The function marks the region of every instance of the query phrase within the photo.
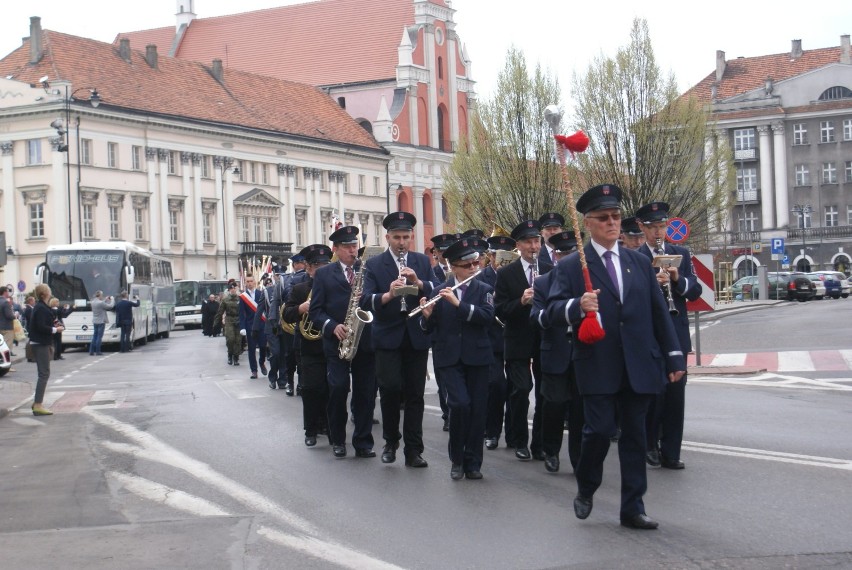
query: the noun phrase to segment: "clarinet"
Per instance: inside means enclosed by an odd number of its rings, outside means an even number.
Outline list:
[[[669,313],[676,316],[680,313],[675,306],[672,294],[670,285],[668,283],[661,285],[662,290],[666,298],[668,305]],[[656,245],[655,256],[657,255],[657,252],[661,252],[662,239],[657,237],[656,241]],[[665,271],[665,268],[661,267],[659,271]]]
[[[406,267],[404,253],[400,252],[397,260],[400,271],[400,277],[402,277],[401,273],[402,269]],[[404,295],[402,295],[401,300],[400,313],[408,313],[407,303]]]

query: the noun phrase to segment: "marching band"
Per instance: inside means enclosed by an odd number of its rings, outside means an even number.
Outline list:
[[[540,460],[548,473],[559,472],[564,430],[568,429],[567,455],[579,486],[573,505],[578,519],[591,514],[594,493],[601,484],[603,459],[617,431],[622,478],[621,524],[630,528],[652,529],[658,524],[645,514],[646,466],[682,469],[685,354],[691,349],[684,302],[701,294],[685,249],[664,242],[669,205],[658,201],[639,209],[635,218],[621,220],[621,191],[615,185],[599,185],[585,192],[576,203],[586,232],[581,244],[558,212],[519,222],[510,233],[498,227],[488,239],[480,229],[434,236],[431,257],[411,250],[416,217],[401,211],[384,217],[386,248],[359,248],[359,229],[344,225],[329,236],[330,245],[312,244],[293,257],[295,271],[280,275],[264,289],[254,289],[255,277],[246,276],[246,291],[238,293],[234,282],[216,317],[225,323],[230,365],[239,363],[238,337],[249,327],[249,360],[253,379],[259,371],[268,377],[270,389],[283,388],[292,396],[294,375],[298,369],[306,447],[316,447],[318,435],[326,434],[334,458],[346,458],[350,443],[356,458],[375,458],[373,428],[377,395],[381,411],[382,463],[393,464],[401,444],[406,468],[426,468],[423,439],[424,397],[430,353],[447,437],[451,480],[482,479],[484,449],[495,450],[505,429],[505,443],[521,461]],[[577,334],[587,315],[595,313],[605,336],[596,342]],[[653,269],[654,258],[664,253],[682,256],[680,266]],[[577,249],[584,247],[592,288],[586,287]],[[681,316],[666,308],[665,287]],[[531,392],[534,396],[532,428],[528,422]],[[347,440],[347,423],[355,424]]]

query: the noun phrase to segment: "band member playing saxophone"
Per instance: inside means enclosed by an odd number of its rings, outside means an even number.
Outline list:
[[[664,202],[652,202],[638,209],[635,217],[641,221],[640,226],[645,235],[646,244],[637,250],[652,259],[659,255],[682,255],[679,266],[662,268],[656,276],[675,311],[669,311],[683,354],[691,352],[691,343],[686,301],[692,301],[701,296],[702,289],[693,272],[689,251],[685,248],[665,243],[669,214],[669,205]],[[685,465],[680,458],[684,424],[686,373],[678,382],[666,383],[662,391],[653,402],[649,410],[646,424],[647,450],[646,461],[651,466],[672,469],[683,469]]]
[[[436,298],[442,299],[428,306],[423,298],[420,325],[424,331],[431,332],[436,340],[433,357],[436,373],[440,369],[450,414],[449,458],[452,465],[450,475],[453,480],[482,478],[481,471],[488,390],[488,370],[493,359],[488,332],[494,316],[493,291],[489,285],[472,278],[479,269],[479,248],[485,249],[485,242],[478,237],[463,238],[452,245],[445,252],[452,274],[439,288]]]
[[[382,414],[383,437],[386,441],[381,458],[383,463],[395,463],[400,438],[404,443],[405,465],[411,467],[427,467],[428,463],[422,457],[423,450],[422,427],[426,372],[430,338],[420,327],[417,319],[408,319],[407,311],[419,305],[418,298],[432,295],[435,284],[431,264],[425,255],[410,250],[416,218],[407,212],[394,212],[384,218],[383,225],[387,231],[385,238],[389,249],[367,261],[361,308],[373,313],[372,334],[376,365],[376,378],[379,389]],[[399,429],[400,417],[400,404],[403,399],[405,407],[402,434]],[[404,300],[406,311],[402,312]]]
[[[347,337],[347,321],[351,320],[349,312],[358,308],[361,293],[357,289],[363,278],[362,269],[356,259],[359,243],[357,226],[344,226],[328,236],[339,261],[318,270],[314,277],[310,310],[310,320],[321,330],[327,367],[327,378],[329,394],[327,409],[329,428],[329,437],[335,457],[344,457],[346,453],[347,400],[351,384],[352,398],[352,410],[355,426],[351,441],[356,457],[367,458],[375,457],[372,424],[376,390],[374,353],[370,344],[370,326],[366,325],[360,336],[354,359],[348,360],[340,357],[339,346]]]

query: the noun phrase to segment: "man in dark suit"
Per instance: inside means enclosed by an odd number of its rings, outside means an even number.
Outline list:
[[[355,358],[351,361],[339,358],[340,342],[347,337],[348,331],[345,325],[356,276],[360,268],[356,263],[359,229],[353,226],[343,226],[330,235],[329,239],[333,244],[332,251],[337,254],[338,261],[316,271],[313,283],[310,307],[310,319],[322,333],[326,360],[329,395],[327,409],[329,428],[329,437],[335,457],[344,457],[346,453],[347,398],[351,387],[352,395],[352,412],[355,425],[352,442],[356,457],[369,458],[377,456],[373,449],[372,421],[375,403],[376,386],[374,354],[370,345],[370,325],[364,326]]]
[[[579,254],[572,254],[558,264],[547,303],[546,314],[552,323],[569,323],[574,331],[580,331],[583,319],[590,312],[598,318],[605,334],[603,339],[591,344],[576,340],[574,344],[573,360],[579,393],[583,396],[585,422],[580,456],[576,472],[578,493],[574,500],[574,508],[577,518],[584,519],[591,513],[593,496],[602,481],[604,460],[620,419],[622,432],[618,442],[622,484],[620,516],[622,526],[640,529],[655,529],[659,524],[647,516],[642,498],[647,488],[645,457],[645,420],[649,404],[667,378],[674,383],[684,374],[686,364],[650,261],[642,254],[619,246],[621,189],[614,185],[600,185],[585,192],[577,202],[577,208],[584,216],[584,225],[592,240],[584,249],[593,291],[586,292]]]
[[[669,205],[664,202],[652,202],[638,209],[635,216],[641,221],[641,230],[644,234],[645,244],[638,250],[652,260],[656,255],[682,255],[681,262],[677,267],[666,267],[657,274],[658,282],[670,292],[676,312],[670,315],[683,353],[688,354],[691,350],[691,340],[686,302],[699,298],[702,292],[702,286],[695,277],[689,252],[686,248],[665,243],[665,239],[669,214]],[[686,467],[680,457],[684,426],[686,373],[679,382],[667,383],[651,406],[646,424],[647,440],[647,463],[652,466],[678,470]]]
[[[452,276],[440,286],[437,294],[442,300],[423,309],[419,325],[436,339],[433,352],[433,361],[436,372],[440,369],[450,411],[449,457],[451,464],[451,478],[456,481],[464,477],[475,480],[482,478],[481,471],[488,390],[488,370],[493,358],[487,329],[493,322],[493,290],[489,285],[472,278],[479,269],[479,247],[486,248],[484,240],[473,237],[458,240],[445,251],[451,266]]]
[[[132,350],[131,341],[131,334],[133,326],[133,307],[139,307],[140,303],[138,296],[134,296],[134,301],[129,302],[127,292],[123,291],[120,295],[120,300],[117,301],[113,309],[116,316],[116,323],[120,328],[120,352],[127,352]]]
[[[540,340],[539,331],[530,324],[529,319],[533,296],[533,283],[536,276],[548,272],[553,266],[548,262],[540,260],[540,226],[537,220],[529,220],[519,223],[511,232],[521,258],[498,270],[495,291],[495,306],[496,314],[504,324],[504,353],[509,383],[509,398],[510,420],[506,428],[506,442],[509,447],[514,447],[516,458],[526,461],[534,457],[538,460],[546,459],[541,442],[541,411],[539,349]],[[527,420],[529,405],[529,395],[535,386],[535,401],[531,447]]]
[[[621,233],[620,240],[624,247],[634,250],[639,250],[645,243],[645,235],[643,231],[640,227],[635,217],[627,217],[622,218],[621,227]]]
[[[246,288],[240,295],[240,335],[246,337],[248,331],[251,331],[258,304],[262,298],[262,292],[256,288],[256,279],[252,274],[245,277]],[[266,337],[260,334],[257,338],[247,337],[248,355],[252,379],[256,379],[258,375],[258,350],[261,371],[264,377],[267,373],[264,363],[266,355]]]
[[[559,454],[562,446],[565,416],[567,411],[569,430],[568,454],[571,465],[576,470],[581,445],[583,420],[582,400],[577,389],[571,361],[573,347],[572,332],[567,323],[551,324],[545,311],[546,301],[556,272],[552,271],[537,278],[534,284],[534,293],[530,319],[533,325],[541,329],[540,351],[542,378],[541,386],[542,406],[542,444],[545,455],[545,467],[548,472],[558,472],[560,467]],[[557,261],[564,258],[577,249],[577,242],[573,231],[563,231],[550,237],[549,241]]]
[[[499,438],[503,428],[505,415],[508,430],[508,384],[505,367],[504,354],[503,326],[496,316],[489,328],[489,335],[494,355],[494,360],[489,369],[489,391],[486,420],[485,439],[485,445],[487,449],[492,450],[498,448]],[[512,251],[515,247],[515,240],[507,236],[492,236],[487,239],[490,261],[488,265],[483,268],[478,278],[492,287],[496,287],[498,263],[497,251]]]
[[[429,336],[419,327],[418,319],[408,319],[408,312],[417,307],[419,297],[431,295],[435,286],[431,264],[425,255],[410,250],[416,218],[407,212],[393,212],[384,218],[383,225],[387,231],[386,238],[389,250],[368,260],[361,307],[373,313],[372,336],[376,362],[376,375],[381,401],[383,436],[386,442],[381,457],[383,463],[395,462],[400,438],[404,441],[405,465],[411,467],[427,467],[428,463],[422,457],[423,450],[422,429],[426,372],[430,342]],[[400,405],[404,400],[404,417],[402,435],[399,430],[400,416]]]
[[[316,446],[318,434],[323,432],[327,423],[326,416],[328,396],[327,368],[322,338],[307,338],[300,334],[300,321],[309,313],[313,279],[317,270],[330,262],[331,251],[328,246],[321,244],[315,244],[304,247],[299,254],[301,258],[306,261],[307,269],[304,280],[292,286],[287,300],[284,306],[283,317],[285,322],[294,325],[296,334],[296,346],[300,353],[301,370],[303,418],[305,434],[305,446],[310,447]],[[345,446],[341,455],[339,450],[334,452],[337,457],[345,456]]]
[[[286,396],[294,396],[294,378],[299,365],[295,334],[279,322],[281,335],[280,339],[281,353],[279,365],[278,380],[279,387],[284,382]],[[300,252],[291,257],[292,272],[280,275],[276,288],[275,296],[279,300],[279,310],[287,301],[294,286],[307,280],[308,276],[306,272],[306,260]],[[301,384],[296,391],[297,395],[301,393]]]
[[[564,218],[561,214],[554,212],[549,212],[542,215],[539,219],[539,223],[541,226],[541,247],[539,255],[540,262],[546,262],[554,266],[557,258],[555,250],[549,241],[551,237],[562,232],[565,224]]]
[[[264,337],[266,341],[265,346],[269,361],[269,367],[268,372],[264,371],[262,362],[260,370],[266,374],[270,389],[285,388],[284,382],[278,383],[278,377],[280,361],[280,351],[279,336],[280,331],[279,322],[280,318],[278,313],[279,303],[275,293],[275,284],[267,279],[268,283],[261,291],[261,299],[258,304],[251,330],[252,339],[258,344]]]

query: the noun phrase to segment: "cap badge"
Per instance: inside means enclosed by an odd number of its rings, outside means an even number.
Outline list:
[[[608,195],[610,194],[610,190],[609,186],[604,186],[601,191],[603,195]]]
[[[398,219],[402,220],[403,218],[404,220],[404,213],[402,212],[401,211],[398,215]]]
[[[464,247],[468,247],[468,241],[463,239],[462,244]]]
[[[654,202],[651,206],[651,210],[653,211],[657,211],[658,209],[658,205],[655,203]]]

